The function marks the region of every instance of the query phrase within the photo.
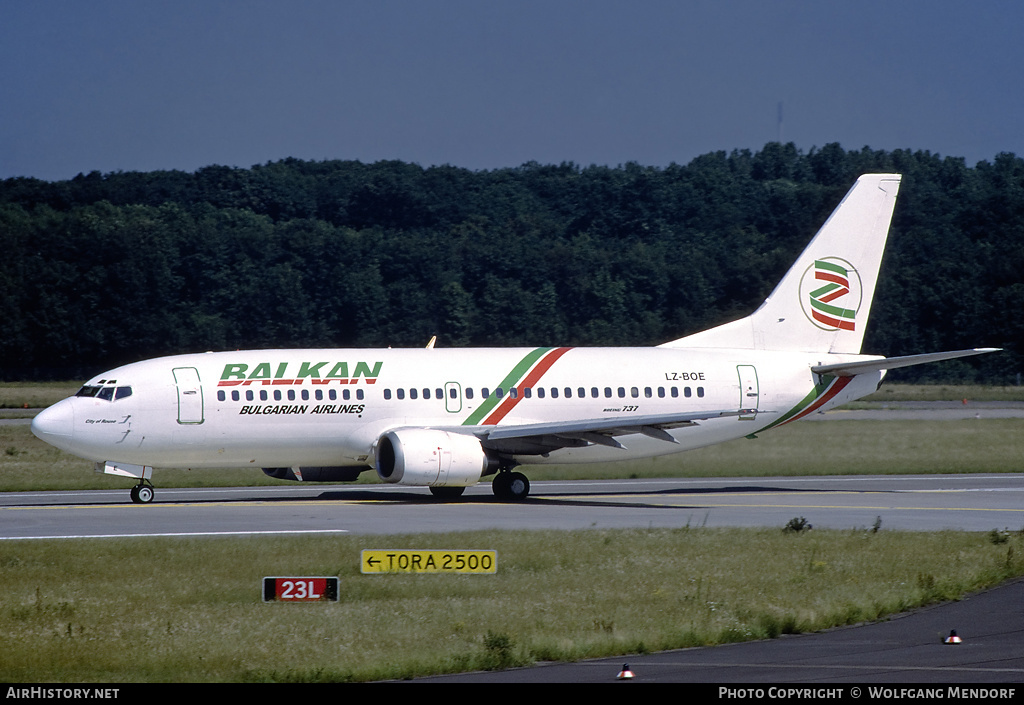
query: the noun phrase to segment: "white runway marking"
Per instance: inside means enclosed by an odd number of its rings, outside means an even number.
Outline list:
[[[232,531],[196,532],[144,533],[86,535],[63,535],[12,537],[0,537],[0,540],[29,540],[62,539],[107,538],[173,537],[241,536],[264,535],[311,534],[340,533],[350,533],[346,530],[291,530],[269,531]]]

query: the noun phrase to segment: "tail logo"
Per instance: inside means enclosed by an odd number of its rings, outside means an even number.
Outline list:
[[[856,326],[856,316],[862,300],[862,290],[860,277],[853,265],[842,259],[835,257],[826,257],[820,259],[816,259],[803,275],[800,288],[800,299],[805,314],[814,325],[824,330],[833,331],[841,330],[854,331]]]

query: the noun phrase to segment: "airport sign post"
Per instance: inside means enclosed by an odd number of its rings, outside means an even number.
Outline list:
[[[264,577],[262,586],[263,602],[279,601],[284,602],[315,602],[332,601],[337,602],[339,598],[339,577]]]
[[[361,572],[365,574],[396,573],[437,574],[495,574],[497,569],[497,552],[493,550],[460,550],[364,549],[361,553]]]

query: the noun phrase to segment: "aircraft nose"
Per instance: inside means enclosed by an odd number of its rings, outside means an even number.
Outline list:
[[[74,425],[74,411],[71,399],[65,399],[43,410],[34,417],[31,423],[31,430],[33,434],[42,440],[53,445],[59,445],[62,441],[66,442],[72,438]]]

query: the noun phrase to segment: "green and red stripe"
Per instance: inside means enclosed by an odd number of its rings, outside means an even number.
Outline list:
[[[820,383],[815,386],[808,395],[795,406],[778,419],[760,430],[767,430],[802,418],[812,413],[834,398],[852,381],[853,377],[835,377],[824,375]]]
[[[536,348],[521,359],[497,386],[505,393],[500,399],[493,392],[475,409],[463,423],[463,425],[496,425],[524,398],[524,389],[534,387],[559,358],[572,348],[566,347],[557,348]],[[512,388],[518,389],[515,397],[509,393]]]

